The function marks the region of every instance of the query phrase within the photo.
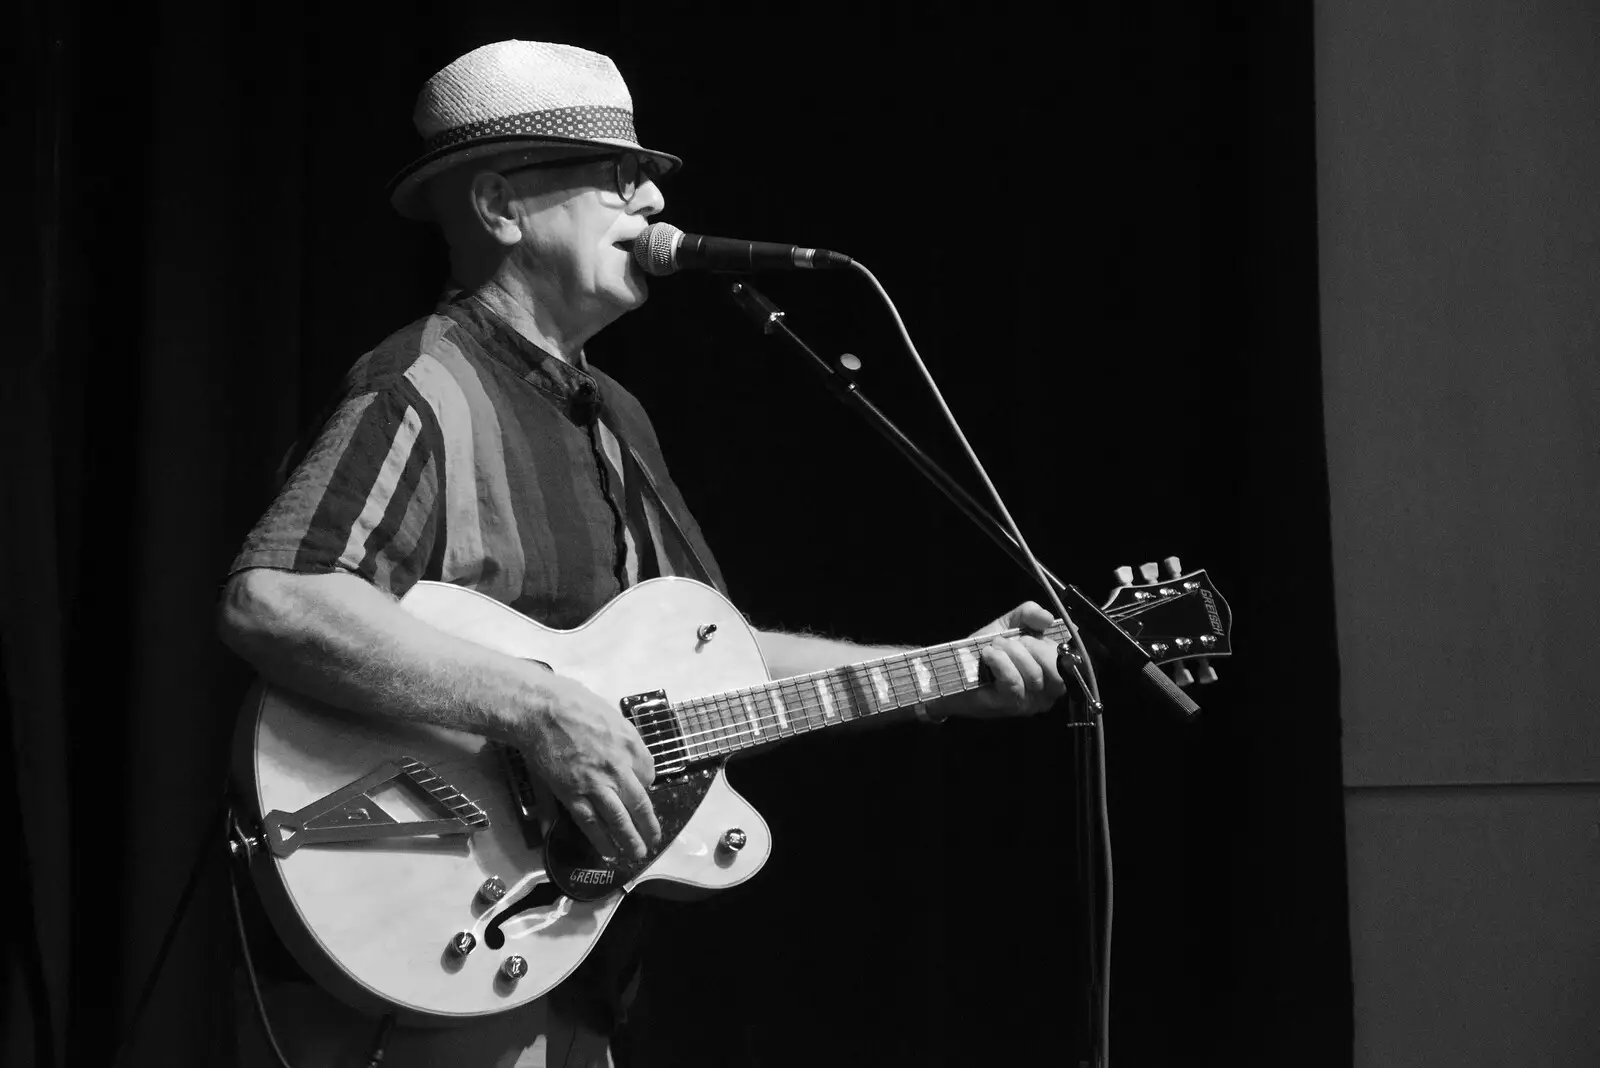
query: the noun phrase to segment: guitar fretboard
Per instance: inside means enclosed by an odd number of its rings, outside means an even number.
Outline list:
[[[767,684],[674,703],[671,707],[680,738],[663,741],[662,751],[654,753],[658,760],[695,762],[729,755],[752,747],[975,689],[982,684],[980,650],[997,637],[1018,635],[1015,629],[1001,635],[989,635],[901,653],[871,661],[789,678]],[[1046,641],[1058,642],[1067,639],[1067,628],[1059,623],[1043,633]]]

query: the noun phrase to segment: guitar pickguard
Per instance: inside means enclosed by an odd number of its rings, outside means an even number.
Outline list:
[[[639,877],[683,829],[698,809],[721,766],[720,762],[653,784],[648,791],[662,832],[661,846],[647,853],[645,859],[636,863],[607,859],[598,854],[582,831],[563,808],[547,837],[545,856],[549,878],[564,894],[578,901],[596,900],[624,887]]]

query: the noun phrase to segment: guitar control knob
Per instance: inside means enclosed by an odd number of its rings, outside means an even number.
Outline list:
[[[527,973],[528,966],[525,958],[519,955],[512,955],[504,959],[500,969],[501,976],[511,983],[515,983]]]
[[[504,881],[499,876],[491,876],[478,888],[478,896],[486,903],[493,904],[502,899],[506,894],[508,889]]]
[[[733,853],[738,853],[747,843],[747,837],[746,832],[739,828],[731,828],[724,833],[719,844],[720,849]]]
[[[477,941],[474,935],[466,931],[460,931],[451,940],[448,947],[451,955],[457,958],[464,958],[475,948]]]

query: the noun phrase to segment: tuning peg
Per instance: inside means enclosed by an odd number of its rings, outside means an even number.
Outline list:
[[[1158,565],[1154,562],[1148,562],[1140,565],[1140,573],[1145,583],[1153,583],[1157,581],[1159,576],[1158,569]]]
[[[1182,573],[1180,562],[1178,556],[1170,556],[1163,559],[1163,564],[1166,570],[1166,578],[1173,579],[1180,577]]]
[[[1195,683],[1195,678],[1186,667],[1181,663],[1172,665],[1171,676],[1174,682],[1180,687],[1187,687]]]
[[[1117,586],[1129,586],[1133,584],[1133,571],[1131,567],[1126,565],[1115,568],[1114,575]]]
[[[1217,675],[1215,671],[1210,665],[1208,658],[1196,658],[1197,680],[1202,685],[1217,681]]]

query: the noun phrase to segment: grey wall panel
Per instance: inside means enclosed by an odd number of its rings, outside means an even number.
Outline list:
[[[1600,785],[1593,786],[1354,790],[1347,794],[1347,834],[1356,1026],[1356,1065],[1366,1068],[1534,1068],[1593,1068],[1600,1063],[1600,1028],[1594,1024],[1600,1000]]]
[[[1318,167],[1324,371],[1347,784],[1600,779],[1600,655],[1600,164],[1600,7],[1576,0],[1361,0],[1317,6]]]

